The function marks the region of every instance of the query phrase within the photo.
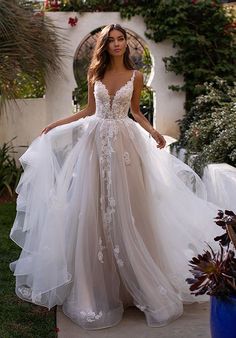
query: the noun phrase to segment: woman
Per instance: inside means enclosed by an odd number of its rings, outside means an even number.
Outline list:
[[[182,315],[184,301],[194,301],[184,280],[188,275],[188,259],[204,248],[204,240],[209,241],[216,232],[213,221],[217,208],[204,200],[205,192],[201,180],[189,167],[163,150],[166,140],[148,121],[139,110],[140,96],[143,86],[143,74],[134,69],[129,58],[126,31],[120,25],[109,25],[102,30],[96,46],[88,74],[88,106],[74,115],[53,123],[46,127],[20,159],[25,171],[18,185],[17,215],[10,236],[23,249],[20,258],[11,264],[16,280],[16,293],[22,299],[51,308],[57,304],[62,306],[64,313],[85,329],[98,329],[115,325],[122,319],[123,309],[133,304],[144,312],[149,326],[163,326]],[[127,116],[130,105],[135,122]]]

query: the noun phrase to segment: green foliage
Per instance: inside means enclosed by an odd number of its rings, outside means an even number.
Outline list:
[[[12,156],[11,154],[15,152],[14,147],[10,145],[10,142],[6,143],[4,143],[0,148],[0,195],[6,190],[8,191],[11,196],[12,196],[20,177],[21,173],[22,173],[22,169],[17,167],[15,160]]]
[[[80,109],[84,109],[87,104],[88,99],[88,95],[87,90],[88,90],[87,77],[85,76],[83,77],[81,77],[80,82],[78,87],[76,88],[75,89],[73,93],[73,97],[76,103],[79,103]]]
[[[103,0],[91,0],[87,1],[79,0],[72,0],[70,1],[66,0],[62,0],[60,4],[59,10],[62,11],[73,11],[84,12],[105,11],[119,11],[121,5],[123,1]],[[49,8],[49,9],[53,10],[53,7]]]
[[[144,115],[149,121],[152,125],[153,121],[153,93],[149,88],[145,86],[141,94],[140,101],[140,109]]]
[[[213,82],[204,84],[205,93],[197,97],[190,110],[190,114],[182,121],[182,127],[184,130],[184,136],[181,141],[180,146],[184,146],[187,151],[187,157],[194,155],[192,162],[194,169],[201,174],[204,166],[210,163],[220,163],[225,162],[230,164],[236,166],[236,86],[229,86],[226,81],[216,77]]]
[[[45,85],[45,81],[42,75],[38,71],[34,76],[34,78],[25,73],[18,73],[14,81],[16,88],[15,98],[19,99],[36,98],[40,98],[44,96],[46,87]]]
[[[142,71],[145,77],[144,81],[146,84],[146,78],[148,78],[151,72],[152,66],[152,61],[149,49],[146,47],[145,46],[143,51],[142,58],[142,68],[138,69],[141,71]]]

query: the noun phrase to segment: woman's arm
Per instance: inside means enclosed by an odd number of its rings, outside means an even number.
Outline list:
[[[52,123],[46,127],[42,130],[41,134],[45,133],[45,134],[52,129],[60,125],[67,124],[71,122],[75,121],[90,115],[93,115],[95,111],[95,100],[93,91],[93,87],[95,87],[90,83],[89,74],[87,78],[88,82],[88,102],[86,107],[82,110],[70,116],[59,120]]]
[[[136,71],[136,75],[134,81],[134,89],[131,101],[131,112],[136,122],[138,122],[146,131],[150,133],[150,135],[154,138],[157,143],[157,147],[161,149],[165,146],[166,142],[163,136],[156,130],[153,127],[140,110],[140,100],[141,92],[143,88],[143,75],[140,71]]]

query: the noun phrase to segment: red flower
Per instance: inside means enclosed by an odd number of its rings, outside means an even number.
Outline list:
[[[55,327],[54,330],[55,332],[59,332],[61,330],[57,327]]]
[[[68,21],[68,24],[72,25],[70,26],[72,27],[76,26],[77,22],[78,22],[78,18],[76,17],[72,18],[71,16]]]
[[[193,5],[197,4],[197,1],[199,0],[192,0],[192,4],[195,4]]]

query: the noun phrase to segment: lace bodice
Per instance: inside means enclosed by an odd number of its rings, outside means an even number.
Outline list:
[[[117,90],[114,96],[109,95],[109,93],[105,85],[99,80],[96,81],[94,87],[94,93],[96,105],[96,110],[95,115],[101,118],[108,119],[116,119],[123,118],[127,117],[130,105],[130,103],[133,91],[133,83],[135,75],[135,70],[134,70],[131,78],[122,87]]]

